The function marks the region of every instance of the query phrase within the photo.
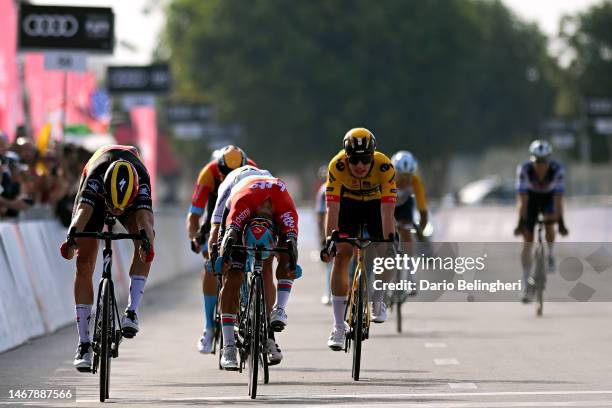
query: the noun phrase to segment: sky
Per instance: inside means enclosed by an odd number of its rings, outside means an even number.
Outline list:
[[[150,62],[152,53],[157,43],[157,35],[160,31],[164,21],[162,6],[167,0],[33,0],[33,4],[41,4],[93,6],[107,6],[112,7],[115,13],[117,43],[114,54],[110,62],[114,64],[145,64]],[[559,21],[563,14],[570,14],[587,9],[591,5],[601,2],[601,0],[500,0],[523,19],[536,22],[545,33],[554,37],[558,31]],[[131,48],[125,44],[132,44]]]
[[[511,9],[518,15],[527,20],[536,22],[544,33],[555,36],[558,32],[560,18],[565,14],[573,14],[587,9],[593,5],[601,2],[601,0],[501,0],[507,7]]]

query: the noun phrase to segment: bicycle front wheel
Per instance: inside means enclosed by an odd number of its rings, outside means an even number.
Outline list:
[[[353,349],[353,354],[352,377],[355,381],[358,381],[360,376],[361,349],[363,338],[364,314],[364,298],[362,280],[361,278],[358,285],[356,297],[354,305],[355,310],[354,310],[352,322],[352,328],[354,344]]]
[[[100,351],[100,376],[99,380],[100,384],[100,402],[104,402],[109,396],[110,363],[111,355],[111,335],[110,331],[111,327],[111,298],[108,278],[103,280],[102,287],[102,293],[101,298],[102,302],[101,315],[101,333],[100,340],[101,344]]]
[[[249,305],[249,325],[248,334],[250,342],[249,347],[248,365],[249,369],[249,394],[252,400],[256,398],[258,381],[258,368],[260,356],[260,337],[261,315],[261,305],[260,298],[262,297],[261,290],[261,279],[256,277],[252,283],[250,304]]]

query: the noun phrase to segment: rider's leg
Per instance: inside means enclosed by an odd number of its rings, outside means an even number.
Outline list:
[[[74,285],[74,291],[77,327],[80,341],[82,343],[90,342],[89,324],[93,302],[94,294],[92,277],[94,272],[98,249],[98,240],[91,238],[79,238],[77,241],[76,271]]]
[[[207,271],[204,268],[202,275],[202,282],[204,314],[204,327],[206,331],[214,329],[215,315],[215,309],[217,301],[217,292],[218,280],[211,271]],[[205,263],[209,259],[204,256]]]
[[[348,273],[348,269],[353,253],[353,248],[348,243],[339,243],[337,246],[337,252],[333,262],[331,277],[331,282],[332,304],[334,319],[334,323],[335,327],[344,329],[344,314],[349,290]]]
[[[276,302],[276,287],[274,283],[273,274],[273,264],[274,256],[270,256],[269,258],[263,261],[263,268],[262,275],[264,284],[266,300],[266,310],[268,314],[272,311],[274,303]]]
[[[235,345],[234,328],[238,311],[240,288],[244,277],[244,273],[242,269],[230,269],[226,266],[223,267],[223,283],[220,295],[223,341],[224,345]]]
[[[532,229],[525,229],[523,232],[523,243],[521,255],[521,261],[523,272],[523,283],[525,288],[527,287],[527,283],[529,279],[531,272],[532,265],[533,245],[534,234]]]
[[[134,249],[132,261],[129,272],[130,280],[130,289],[127,310],[133,312],[137,312],[138,305],[143,296],[145,284],[150,271],[151,263],[144,262],[140,259],[139,250],[141,244],[141,240],[133,240],[134,245]],[[139,229],[134,214],[131,214],[124,219],[120,219],[120,220],[130,234],[138,234]]]

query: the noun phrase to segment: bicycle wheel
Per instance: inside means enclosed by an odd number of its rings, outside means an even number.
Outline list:
[[[262,323],[266,323],[260,325],[260,360],[263,376],[263,383],[268,385],[269,381],[269,369],[267,353],[268,326],[267,321],[266,310],[264,298],[265,298],[264,294],[262,293],[260,301],[260,308],[261,312],[260,321]]]
[[[248,363],[249,373],[249,394],[251,399],[255,399],[257,394],[258,368],[260,357],[260,335],[261,305],[260,301],[261,295],[261,283],[260,278],[257,277],[253,279],[251,291],[251,295],[248,314],[249,313],[250,320],[247,334],[250,342],[249,347]]]
[[[354,304],[355,310],[352,321],[353,341],[354,341],[353,352],[352,378],[358,382],[360,374],[361,352],[361,348],[363,339],[364,303],[362,279],[360,275],[355,302]]]
[[[110,320],[111,314],[111,300],[108,279],[104,279],[102,286],[102,293],[101,297],[102,301],[101,320],[101,333],[100,340],[101,344],[100,351],[100,402],[104,402],[107,397],[108,399],[109,391],[110,361],[111,349],[110,328],[111,324]]]
[[[397,333],[402,333],[402,311],[401,313],[402,306],[402,302],[398,301],[395,306],[396,306],[396,320],[397,318],[396,325],[396,329]]]
[[[543,314],[543,294],[545,286],[546,272],[546,260],[544,254],[544,250],[541,245],[536,252],[536,267],[535,271],[534,280],[536,291],[536,316],[541,317]]]

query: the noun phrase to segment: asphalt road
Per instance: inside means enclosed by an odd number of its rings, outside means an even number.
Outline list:
[[[404,333],[395,334],[394,313],[387,324],[373,326],[370,339],[364,344],[362,380],[357,383],[351,380],[351,355],[331,351],[325,345],[332,321],[331,308],[320,304],[324,269],[310,257],[312,248],[304,246],[301,253],[305,276],[295,284],[288,310],[289,327],[277,337],[285,357],[281,365],[272,367],[270,385],[260,385],[257,401],[250,400],[247,394],[247,373],[218,371],[216,356],[198,354],[195,346],[201,330],[202,313],[199,277],[197,271],[169,284],[146,291],[140,310],[141,330],[137,337],[122,343],[119,358],[113,361],[109,406],[156,406],[185,407],[226,403],[236,406],[261,404],[282,406],[345,405],[384,405],[430,407],[581,407],[612,406],[611,303],[548,303],[543,318],[536,318],[533,307],[518,303],[411,303],[404,306]],[[10,389],[70,388],[77,391],[73,401],[31,401],[17,404],[12,400],[2,399],[1,406],[98,406],[98,376],[76,372],[71,365],[77,339],[75,327],[71,326],[0,355],[0,398],[6,398]]]

